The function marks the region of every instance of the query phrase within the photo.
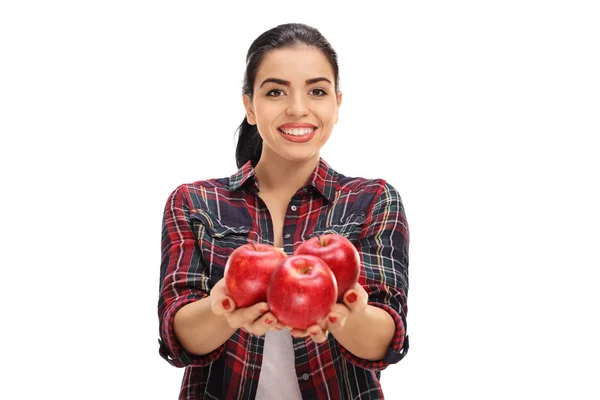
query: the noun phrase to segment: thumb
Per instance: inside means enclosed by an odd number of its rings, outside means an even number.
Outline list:
[[[211,308],[213,312],[217,315],[222,315],[228,312],[233,312],[236,308],[235,302],[226,294],[223,279],[216,284],[211,291],[210,298],[211,296]]]
[[[344,303],[348,309],[352,312],[358,311],[362,311],[366,308],[367,304],[367,297],[365,292],[365,296],[361,293],[354,289],[350,289],[345,293],[344,298]]]

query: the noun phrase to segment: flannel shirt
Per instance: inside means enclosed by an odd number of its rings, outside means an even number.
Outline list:
[[[232,176],[180,185],[169,196],[164,209],[161,249],[160,290],[158,306],[160,355],[172,365],[185,368],[179,399],[255,399],[264,346],[264,338],[239,329],[222,345],[211,353],[200,356],[185,351],[174,334],[173,323],[176,312],[185,305],[210,295],[211,287],[222,278],[228,256],[236,248],[250,241],[274,245],[272,222],[266,205],[258,195],[259,184],[249,161]],[[295,367],[303,399],[384,399],[379,379],[381,370],[403,358],[409,349],[406,318],[407,312],[409,231],[401,198],[396,189],[384,180],[348,177],[336,172],[321,158],[306,185],[298,190],[290,200],[283,227],[284,250],[290,256],[301,242],[319,234],[334,233],[343,235],[355,244],[362,261],[359,282],[369,295],[368,304],[384,309],[394,318],[396,330],[384,360],[370,361],[355,356],[338,343],[332,335],[324,343],[318,344],[307,338],[294,338]]]

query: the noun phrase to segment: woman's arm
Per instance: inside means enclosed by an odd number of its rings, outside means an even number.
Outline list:
[[[300,337],[310,335],[315,342],[321,343],[327,340],[328,333],[331,333],[340,344],[355,356],[370,361],[378,361],[383,359],[391,345],[396,329],[396,323],[390,314],[381,308],[368,305],[368,294],[358,282],[352,289],[346,292],[343,304],[339,303],[334,305],[327,318],[321,324],[310,327],[307,331],[293,329],[292,334],[296,337]]]
[[[316,342],[320,343],[326,341],[330,332],[341,346],[343,353],[350,362],[367,369],[381,369],[402,359],[408,350],[408,337],[406,333],[407,296],[408,286],[408,256],[409,234],[403,205],[400,197],[395,188],[383,181],[369,212],[362,235],[357,245],[364,266],[357,285],[344,294],[344,302],[335,304],[327,318],[306,331],[292,330],[294,337],[310,336]]]
[[[343,321],[343,325],[336,325],[329,321],[329,328],[332,334],[340,344],[357,357],[371,361],[383,360],[390,346],[396,329],[395,322],[389,313],[382,309],[367,304],[368,296],[365,290],[358,284],[345,296],[344,301],[349,312],[346,311],[347,317],[335,317],[336,310],[340,314],[339,310],[334,309],[330,315]],[[349,302],[353,299],[352,293],[356,293],[356,300]]]
[[[348,317],[343,327],[330,327],[332,334],[342,345],[342,349],[349,361],[367,369],[382,369],[392,363],[400,362],[408,350],[408,338],[406,334],[407,299],[408,287],[408,264],[409,232],[401,197],[394,187],[384,181],[380,181],[382,185],[367,215],[365,227],[357,246],[363,263],[363,270],[359,279],[360,288],[356,287],[344,296]],[[350,303],[351,297],[352,291],[356,292],[356,300]]]
[[[226,318],[222,315],[217,315],[212,312],[211,305],[211,299],[210,296],[198,301],[185,305],[176,313],[174,321],[174,329],[177,337],[185,350],[196,355],[205,355],[215,350],[219,347],[232,336],[236,329],[230,327]]]
[[[253,334],[261,336],[277,323],[277,319],[269,311],[267,303],[262,302],[246,308],[237,309],[232,299],[225,294],[225,285],[222,278],[211,290],[211,295],[200,300],[183,306],[175,315],[174,326],[175,333],[181,344],[187,351],[196,355],[205,355],[217,349],[231,337],[237,329],[242,328]]]
[[[251,307],[236,310],[234,302],[224,294],[223,279],[211,288],[206,265],[203,259],[189,218],[190,210],[186,186],[182,185],[170,195],[165,207],[163,222],[160,296],[158,308],[160,339],[160,355],[174,366],[181,367],[188,365],[203,366],[209,364],[220,356],[224,344],[241,326],[253,334],[264,334],[277,321],[269,311],[266,303],[260,303]],[[226,299],[229,303],[224,305]]]

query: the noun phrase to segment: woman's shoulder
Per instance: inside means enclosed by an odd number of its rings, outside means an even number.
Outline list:
[[[185,182],[178,185],[171,193],[181,193],[186,194],[202,192],[203,193],[213,193],[218,192],[219,195],[225,195],[234,190],[239,189],[236,179],[238,179],[239,171],[233,175],[216,178],[199,179],[199,180]]]
[[[209,179],[205,179],[193,181],[184,182],[175,187],[174,191],[186,191],[220,189],[228,187],[229,179],[227,178],[211,178]]]
[[[393,184],[385,178],[379,177],[349,176],[337,172],[337,185],[336,203],[343,204],[345,208],[350,208],[353,213],[362,213],[366,215],[379,212],[385,212],[386,209],[404,210],[402,199],[399,192]]]
[[[338,179],[337,184],[338,190],[349,192],[369,193],[373,193],[376,197],[385,194],[400,197],[399,192],[395,186],[387,179],[382,177],[374,178],[368,178],[360,176],[347,176],[338,172]]]
[[[167,203],[167,207],[180,206],[194,214],[203,215],[213,220],[218,217],[226,220],[230,215],[235,219],[248,219],[246,207],[244,199],[244,193],[237,185],[234,178],[230,177],[214,178],[205,179],[187,182],[180,184],[173,189],[168,197]]]

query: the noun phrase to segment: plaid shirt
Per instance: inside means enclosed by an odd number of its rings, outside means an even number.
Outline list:
[[[185,305],[208,296],[212,286],[222,278],[228,256],[236,248],[249,241],[274,245],[272,225],[267,208],[258,195],[259,184],[249,161],[231,177],[180,185],[171,193],[165,206],[162,230],[162,250],[158,312],[160,328],[159,354],[175,367],[186,367],[179,399],[255,399],[264,346],[264,338],[239,329],[221,346],[209,354],[198,356],[185,351],[174,334],[173,323],[176,312]],[[342,234],[355,244],[363,264],[358,281],[369,294],[369,304],[386,310],[393,318],[397,327],[385,359],[374,362],[358,358],[341,346],[331,334],[325,343],[318,344],[307,338],[293,339],[296,371],[303,399],[384,399],[379,380],[381,370],[403,358],[409,349],[408,335],[405,335],[407,310],[409,233],[401,198],[396,189],[382,179],[351,178],[338,173],[321,158],[306,186],[297,191],[290,201],[283,227],[284,250],[290,256],[301,242],[319,234],[332,233]]]

